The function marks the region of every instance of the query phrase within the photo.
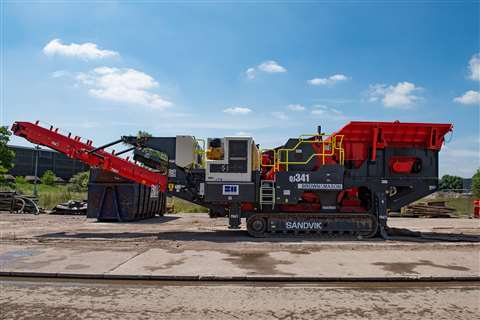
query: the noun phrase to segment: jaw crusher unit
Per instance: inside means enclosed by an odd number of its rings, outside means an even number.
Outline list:
[[[278,233],[344,235],[360,237],[386,236],[388,211],[398,211],[402,207],[436,191],[438,186],[438,154],[444,142],[445,135],[453,129],[452,124],[412,123],[394,122],[351,122],[332,135],[324,135],[318,127],[318,133],[289,139],[284,145],[271,149],[260,150],[251,137],[229,137],[200,140],[192,136],[160,137],[144,137],[124,136],[119,140],[99,148],[94,148],[90,140],[83,144],[79,138],[60,135],[54,128],[46,129],[27,122],[16,122],[11,129],[14,133],[34,143],[44,145],[90,164],[140,183],[158,187],[162,192],[208,208],[212,216],[228,216],[230,229],[240,228],[242,218],[246,219],[248,233],[256,238]],[[133,159],[143,165],[141,166],[117,156],[123,152],[115,154],[109,153],[102,149],[121,142],[132,146],[124,151],[133,151]]]

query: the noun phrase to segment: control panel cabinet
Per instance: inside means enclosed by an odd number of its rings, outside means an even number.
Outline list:
[[[207,157],[206,164],[206,182],[251,182],[252,176],[252,163],[253,159],[252,152],[256,148],[253,148],[254,143],[252,137],[226,137],[222,139],[221,144],[223,159],[218,159],[212,160]]]

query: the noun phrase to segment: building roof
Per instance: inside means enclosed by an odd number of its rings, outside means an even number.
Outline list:
[[[7,147],[14,149],[28,150],[32,150],[33,151],[37,149],[33,147],[31,147],[19,146],[15,145],[7,145]],[[46,147],[42,147],[41,149],[40,147],[40,151],[45,152],[53,152],[58,153],[58,151],[50,149]]]

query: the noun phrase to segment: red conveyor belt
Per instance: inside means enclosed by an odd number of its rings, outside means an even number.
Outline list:
[[[91,139],[84,142],[77,136],[72,137],[70,134],[67,136],[60,133],[52,127],[48,129],[41,127],[38,123],[24,122],[15,122],[12,126],[12,131],[16,135],[24,138],[32,143],[48,147],[64,154],[71,158],[79,160],[93,167],[97,167],[114,173],[120,176],[133,181],[150,186],[159,186],[160,191],[165,192],[167,185],[167,179],[166,175],[146,169],[128,160],[119,157],[102,149],[98,150],[93,146]]]

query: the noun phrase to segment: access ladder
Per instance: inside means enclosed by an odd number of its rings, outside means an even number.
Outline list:
[[[259,197],[260,209],[264,210],[263,209],[264,206],[271,206],[272,211],[273,210],[275,205],[275,182],[272,180],[261,180],[260,185],[260,193]]]

